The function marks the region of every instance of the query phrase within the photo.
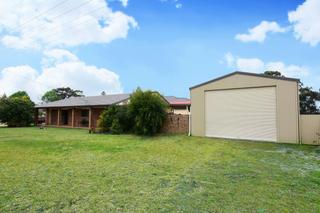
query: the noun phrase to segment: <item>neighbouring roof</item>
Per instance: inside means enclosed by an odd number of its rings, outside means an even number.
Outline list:
[[[168,101],[170,105],[191,105],[191,103],[190,99],[186,98],[180,98],[173,96],[164,96],[164,98]]]
[[[106,106],[116,104],[127,100],[130,98],[130,94],[115,94],[113,95],[103,95],[97,96],[77,97],[73,97],[57,101],[36,105],[36,108],[43,108],[62,107],[71,107],[92,106]],[[186,98],[178,98],[174,96],[164,96],[164,99],[171,105],[189,105],[191,104],[190,99]]]
[[[298,82],[301,80],[294,78],[282,77],[278,77],[262,74],[253,73],[237,71],[226,75],[213,79],[197,85],[193,86],[189,88],[191,90],[198,87],[205,85],[209,83],[211,83],[237,74],[250,76],[266,78],[274,79],[279,80],[294,81]]]

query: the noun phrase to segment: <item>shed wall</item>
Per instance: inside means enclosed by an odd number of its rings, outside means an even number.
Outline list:
[[[277,122],[278,142],[297,143],[299,142],[299,112],[298,82],[294,81],[290,81],[267,78],[237,74],[191,89],[190,93],[191,101],[191,133],[196,136],[205,136],[205,91],[225,89],[251,88],[258,87],[265,87],[274,86],[276,87],[277,109]]]

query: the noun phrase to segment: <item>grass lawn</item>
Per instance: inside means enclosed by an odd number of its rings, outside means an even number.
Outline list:
[[[34,128],[0,128],[0,212],[40,212],[44,211],[55,212],[208,212],[320,212],[320,147],[247,142],[184,136],[178,135],[146,138],[129,135],[90,135],[84,130],[50,128],[45,130]]]

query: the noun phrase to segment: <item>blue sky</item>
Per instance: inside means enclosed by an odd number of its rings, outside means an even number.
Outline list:
[[[189,87],[236,70],[255,72],[262,72],[267,69],[278,69],[288,76],[300,78],[307,85],[319,90],[320,72],[320,29],[319,24],[320,5],[319,0],[246,1],[200,0],[150,0],[108,1],[104,9],[111,9],[103,11],[101,17],[106,24],[101,28],[113,22],[116,30],[110,28],[111,33],[102,34],[101,38],[88,23],[80,22],[71,13],[69,19],[60,16],[66,7],[72,9],[80,3],[71,0],[70,5],[65,4],[33,20],[35,12],[23,12],[24,20],[31,20],[30,24],[16,24],[4,15],[9,20],[0,22],[2,42],[0,46],[0,93],[10,93],[18,89],[25,89],[31,93],[33,99],[37,100],[45,90],[58,86],[69,86],[84,90],[87,95],[99,95],[103,89],[108,93],[131,92],[138,86],[147,89],[157,90],[166,95],[189,96]],[[47,35],[59,42],[55,43],[40,37],[31,42],[32,36],[22,43],[12,39],[2,39],[6,36],[19,36],[22,41],[27,27],[30,32],[35,31],[40,21],[44,29],[49,19],[57,16],[65,21],[72,20],[70,31],[64,31],[64,35],[72,31],[70,38],[50,36],[50,27]],[[27,8],[37,8],[38,14],[61,2],[57,1],[51,5],[42,4],[42,8],[36,5],[22,5]],[[98,4],[104,5],[103,0],[94,0],[95,4],[82,13],[96,9]],[[122,13],[122,19],[108,19],[107,13],[113,15],[118,12]],[[13,12],[21,15],[17,8],[11,5]],[[79,25],[81,29],[73,32],[74,25]],[[248,29],[258,28],[250,34]],[[82,34],[88,34],[87,38],[82,38]],[[73,35],[78,41],[73,43]],[[290,10],[294,13],[288,18]],[[100,79],[100,73],[104,76]]]

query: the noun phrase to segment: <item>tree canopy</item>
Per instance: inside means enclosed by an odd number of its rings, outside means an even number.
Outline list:
[[[83,91],[79,90],[74,90],[69,87],[60,87],[62,88],[58,88],[47,91],[42,97],[42,101],[46,102],[50,102],[60,100],[71,97],[80,97],[84,96],[83,93]]]
[[[314,91],[312,87],[304,87],[302,83],[300,85],[299,93],[300,92],[299,96],[300,102],[300,113],[303,114],[316,114],[320,113],[320,111],[318,103],[320,100],[320,94],[318,91]]]
[[[26,91],[18,91],[9,96],[12,98],[23,98],[23,97],[27,98],[31,99],[30,98]]]
[[[5,123],[10,127],[17,127],[28,126],[33,122],[34,108],[34,104],[30,99],[29,95],[24,91],[20,91],[15,93],[8,97],[4,96],[3,95],[0,99],[0,121],[1,123]]]
[[[265,71],[264,74],[267,75],[275,77],[285,77],[280,73],[282,72],[276,71]]]

